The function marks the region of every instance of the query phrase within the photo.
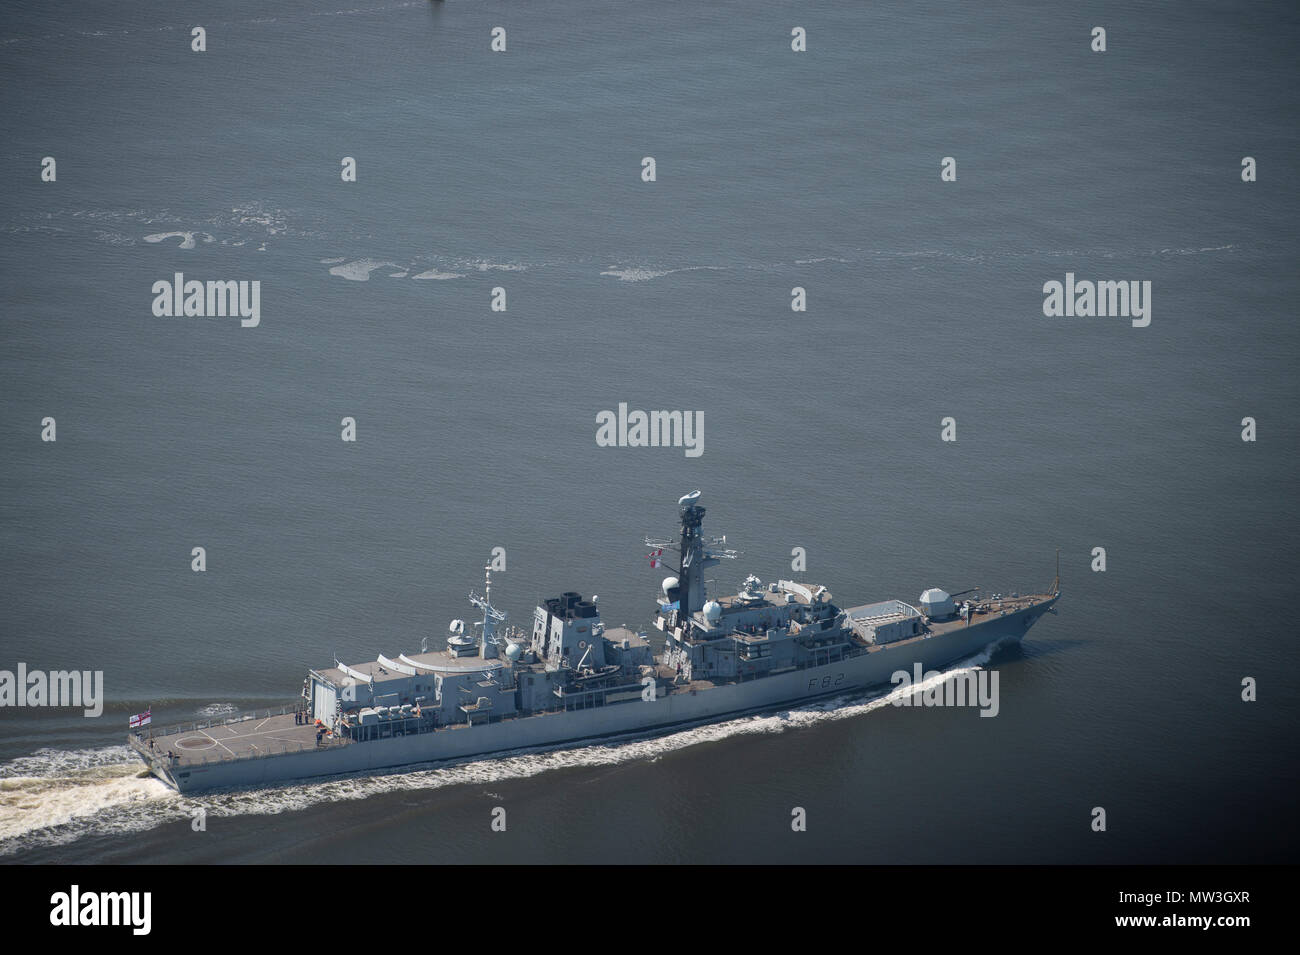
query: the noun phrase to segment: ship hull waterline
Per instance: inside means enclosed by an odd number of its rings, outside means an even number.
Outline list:
[[[924,672],[938,670],[996,645],[1019,642],[1039,616],[1051,610],[1057,598],[1053,596],[1020,612],[897,647],[751,681],[718,685],[698,692],[677,692],[646,702],[627,702],[592,708],[542,713],[495,722],[444,728],[436,732],[399,736],[258,758],[173,767],[155,754],[135,749],[156,777],[180,792],[259,788],[315,778],[386,774],[408,767],[520,751],[596,743],[618,737],[648,737],[699,725],[817,701],[892,683],[891,676],[900,670],[911,674],[918,663]]]

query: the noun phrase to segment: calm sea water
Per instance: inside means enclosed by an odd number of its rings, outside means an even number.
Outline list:
[[[0,851],[6,861],[135,862],[1042,862],[1295,861],[1299,655],[1293,631],[1297,478],[1297,10],[1290,4],[1070,4],[714,3],[227,2],[192,11],[148,0],[127,5],[9,3],[0,32],[3,190],[0,194],[0,668],[103,669],[109,702],[98,721],[55,710],[0,710]],[[1000,670],[1001,711],[898,709],[865,696],[665,737],[244,794],[181,798],[139,774],[122,743],[128,715],[151,703],[158,724],[279,705],[294,696],[307,667],[437,646],[494,545],[508,548],[493,596],[522,623],[539,596],[596,591],[607,623],[646,626],[660,575],[646,568],[642,535],[673,533],[676,497],[703,488],[710,527],[744,555],[717,570],[717,588],[789,574],[793,546],[845,606],[942,587],[1045,588],[1060,547],[1064,599],[1020,648],[966,663]],[[261,281],[261,324],[153,317],[151,284],[173,276]],[[1082,278],[1152,281],[1152,321],[1044,318],[1042,284],[1070,271]],[[595,413],[628,405],[704,411],[704,451],[596,448]],[[339,441],[341,417],[357,418],[357,444]],[[809,52],[790,51],[791,27],[807,28]],[[487,826],[495,805],[509,810],[507,834]],[[507,53],[488,50],[492,27],[507,28]],[[808,312],[790,311],[791,287],[807,288]],[[958,419],[957,443],[938,440],[944,416]],[[943,156],[957,158],[957,182],[939,182]],[[192,547],[207,548],[207,573],[190,572]],[[208,832],[190,831],[192,807],[208,809]],[[340,181],[341,157],[357,159],[358,182]],[[791,807],[807,809],[808,832],[790,831]],[[57,443],[39,441],[43,417],[57,418]],[[1258,442],[1240,440],[1242,417],[1258,419]],[[1105,54],[1088,48],[1096,24],[1109,31]],[[190,52],[193,25],[206,27],[207,52]],[[1242,678],[1258,680],[1259,702],[1241,702]],[[1107,809],[1108,832],[1090,831],[1092,807]],[[1258,182],[1240,181],[1245,155],[1258,159]],[[57,182],[38,179],[45,155],[57,158]],[[656,158],[657,182],[640,181],[642,157]],[[1095,546],[1107,548],[1107,572],[1089,570]],[[496,286],[507,289],[508,311],[488,309]]]

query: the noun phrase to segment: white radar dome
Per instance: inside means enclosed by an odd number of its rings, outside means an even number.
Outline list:
[[[679,580],[676,576],[665,577],[662,583],[662,588],[665,595],[666,595],[673,589],[679,587]]]
[[[703,610],[707,620],[712,624],[716,624],[720,619],[722,615],[722,607],[717,601],[709,601],[704,604]]]

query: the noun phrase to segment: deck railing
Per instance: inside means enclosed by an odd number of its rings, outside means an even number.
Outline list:
[[[280,742],[277,749],[236,754],[202,754],[187,753],[183,762],[179,757],[169,757],[165,748],[150,748],[147,742],[151,739],[165,739],[167,735],[152,737],[136,735],[129,740],[131,746],[146,759],[163,761],[170,769],[179,770],[190,767],[237,762],[323,750],[351,744],[351,740],[336,734],[325,736],[317,742]],[[244,719],[233,719],[222,722],[202,722],[191,724],[194,730],[240,722]],[[253,714],[246,719],[263,718],[280,714],[268,710],[265,715],[258,713]],[[177,733],[186,732],[188,727],[184,725],[176,728]]]
[[[156,730],[150,725],[133,735],[146,739],[177,735],[184,732],[194,732],[202,729],[235,724],[254,719],[264,719],[279,715],[286,715],[302,708],[296,704],[287,704],[276,711],[272,708],[264,711],[254,711],[225,718],[216,717],[203,721],[196,721],[186,724],[176,724]]]

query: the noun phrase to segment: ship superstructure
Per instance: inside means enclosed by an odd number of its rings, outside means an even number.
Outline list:
[[[680,558],[675,575],[662,580],[653,627],[664,634],[663,650],[656,656],[647,632],[603,625],[596,597],[568,591],[535,607],[530,632],[512,627],[491,600],[491,569],[485,569],[483,595],[471,591],[468,601],[482,614],[471,632],[461,618],[451,621],[445,648],[345,665],[309,670],[299,705],[280,714],[129,737],[130,743],[160,778],[181,791],[259,785],[322,775],[381,771],[407,765],[600,738],[659,731],[888,683],[898,670],[940,667],[999,642],[1018,640],[1059,598],[1059,579],[1048,594],[973,596],[959,604],[942,589],[927,589],[916,606],[894,599],[841,609],[825,587],[781,579],[767,584],[751,574],[735,595],[709,599],[704,570],[737,555],[724,540],[703,537],[704,510],[698,490],[679,499],[680,537],[673,541],[651,540],[653,567],[665,550],[676,548]]]

